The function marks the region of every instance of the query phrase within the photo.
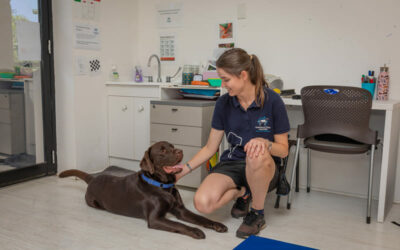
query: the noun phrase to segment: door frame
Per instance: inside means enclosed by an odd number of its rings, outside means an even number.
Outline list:
[[[42,84],[42,95],[43,121],[44,163],[37,164],[32,166],[21,168],[3,172],[0,173],[0,187],[44,176],[53,175],[57,173],[56,128],[55,103],[55,92],[53,44],[52,2],[53,0],[38,0],[39,19],[40,27],[41,51],[41,67],[40,65]]]

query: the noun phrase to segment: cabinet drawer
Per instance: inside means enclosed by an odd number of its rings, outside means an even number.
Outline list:
[[[6,109],[0,109],[0,123],[7,123],[7,124],[11,123],[10,114],[10,110]]]
[[[10,98],[9,94],[0,94],[0,108],[7,109],[9,109],[10,105],[9,107],[9,98]]]
[[[202,107],[173,106],[175,105],[162,105],[152,104],[151,107],[151,118],[150,116],[151,123],[175,124],[179,125],[192,126],[202,126]]]
[[[189,187],[198,188],[203,180],[207,174],[207,170],[206,169],[205,164],[204,164],[199,167],[194,170],[194,171],[178,181],[177,185],[185,186]],[[184,154],[183,158],[182,163],[183,164],[190,160],[201,148],[202,147],[195,147],[179,145],[175,145],[176,148],[179,148],[183,150],[183,154]]]
[[[174,125],[160,124],[151,124],[150,133],[151,141],[167,141],[173,144],[187,145],[192,146],[196,146],[201,147],[201,142],[202,129],[199,127],[191,127]]]

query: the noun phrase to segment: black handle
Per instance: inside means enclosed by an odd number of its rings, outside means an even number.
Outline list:
[[[171,108],[172,112],[177,112],[179,110],[176,108],[172,108],[172,110]]]
[[[173,132],[177,132],[179,130],[176,128],[172,128],[171,131]]]

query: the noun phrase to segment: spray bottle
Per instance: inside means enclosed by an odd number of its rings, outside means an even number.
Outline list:
[[[385,63],[384,67],[382,67],[380,68],[380,72],[378,77],[378,81],[376,99],[379,100],[388,100],[389,88],[389,70]]]

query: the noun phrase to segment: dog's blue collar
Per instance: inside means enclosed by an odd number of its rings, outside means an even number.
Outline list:
[[[143,174],[141,174],[142,179],[148,183],[154,186],[161,187],[161,188],[165,188],[165,189],[173,187],[176,184],[172,183],[167,184],[161,183],[150,178],[149,178]]]

